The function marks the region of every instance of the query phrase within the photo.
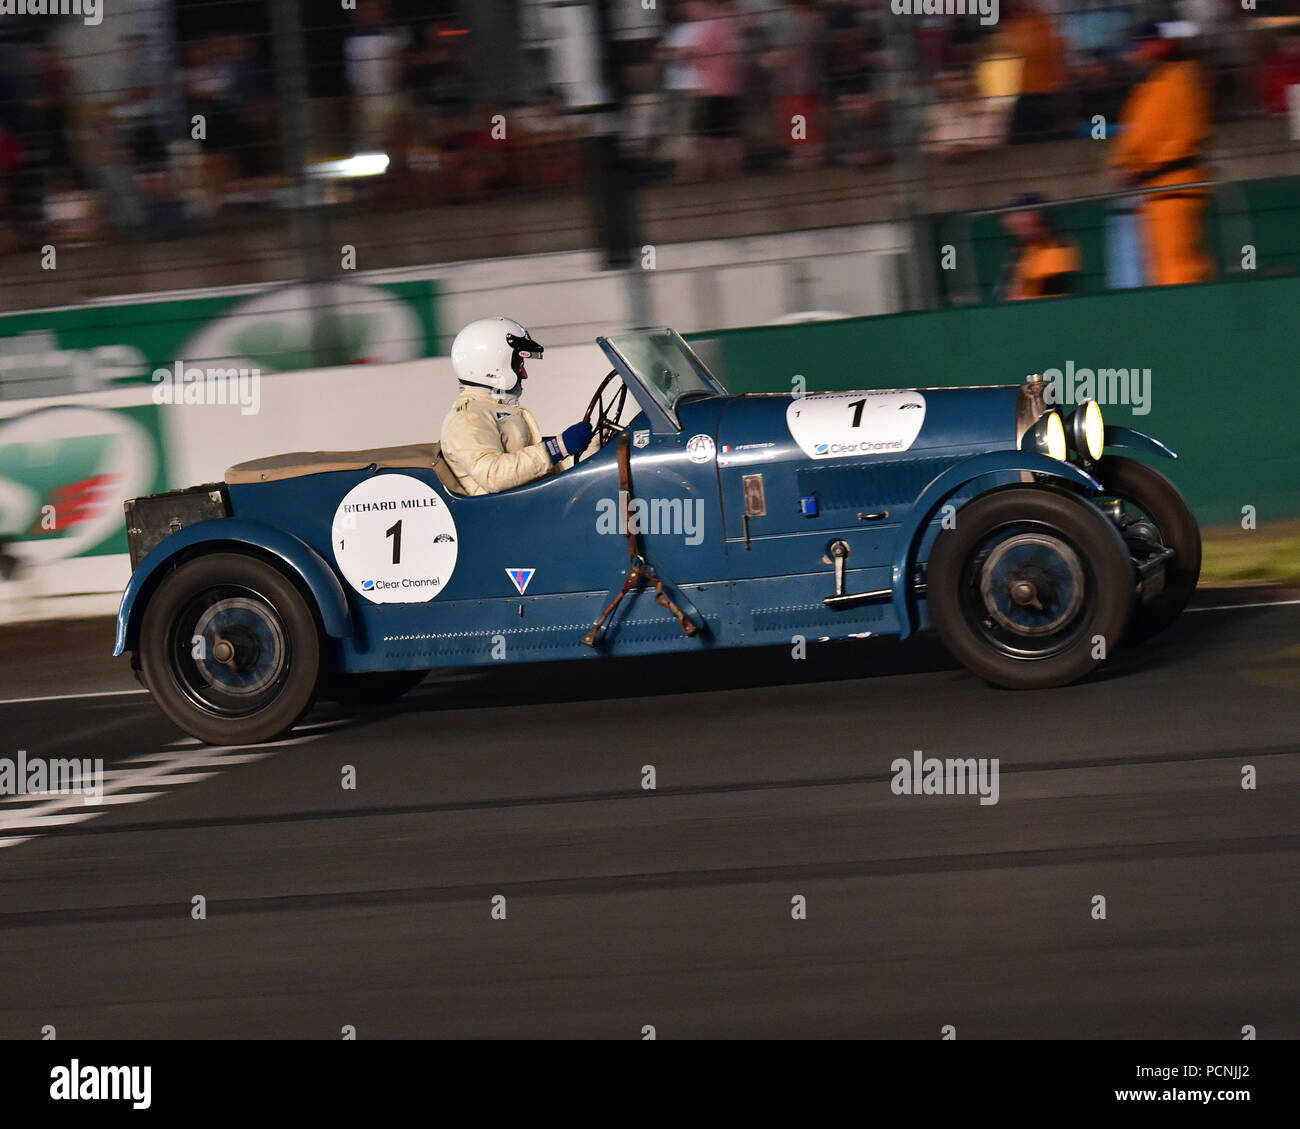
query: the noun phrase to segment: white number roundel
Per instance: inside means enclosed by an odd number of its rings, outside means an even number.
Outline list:
[[[351,587],[372,603],[415,603],[433,600],[452,577],[457,559],[458,541],[454,521],[443,499],[427,484],[414,476],[389,473],[368,478],[349,491],[336,510],[332,527],[332,546],[338,567]]]
[[[921,431],[926,414],[926,400],[920,392],[887,390],[811,394],[791,401],[787,409],[787,425],[794,440],[805,454],[814,460],[894,454],[909,450]]]

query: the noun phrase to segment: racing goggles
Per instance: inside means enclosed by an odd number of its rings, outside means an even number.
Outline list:
[[[528,334],[521,336],[507,333],[506,340],[512,351],[511,367],[516,376],[520,376],[524,360],[534,358],[541,359],[545,348]]]

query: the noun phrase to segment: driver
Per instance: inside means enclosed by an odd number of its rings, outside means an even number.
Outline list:
[[[518,404],[526,374],[525,359],[542,358],[543,348],[521,324],[500,316],[470,322],[456,337],[450,353],[453,369],[462,389],[442,427],[441,452],[468,495],[479,495],[511,489],[554,473],[564,458],[580,456],[590,443],[594,431],[586,421],[574,424],[557,437],[543,437],[532,413]]]

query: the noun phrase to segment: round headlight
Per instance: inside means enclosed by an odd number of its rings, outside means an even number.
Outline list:
[[[1104,448],[1104,423],[1100,407],[1095,400],[1086,400],[1080,404],[1070,418],[1069,427],[1071,445],[1078,455],[1094,461],[1101,458]]]
[[[1066,461],[1068,454],[1065,430],[1060,413],[1052,409],[1042,414],[1036,423],[1026,432],[1021,444],[1022,448],[1029,446],[1040,453],[1059,461]]]

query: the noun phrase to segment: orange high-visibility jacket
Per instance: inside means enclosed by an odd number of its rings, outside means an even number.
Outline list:
[[[1156,187],[1191,183],[1204,178],[1204,170],[1195,165],[1154,176],[1150,175],[1165,166],[1199,157],[1211,131],[1211,104],[1209,92],[1197,62],[1187,60],[1162,63],[1132,91],[1122,111],[1120,121],[1122,128],[1110,157],[1111,164],[1141,177],[1139,187]]]
[[[1065,295],[1073,292],[1082,266],[1081,254],[1077,243],[1067,237],[1054,236],[1024,246],[1020,249],[1006,294],[1007,300],[1023,300]]]

